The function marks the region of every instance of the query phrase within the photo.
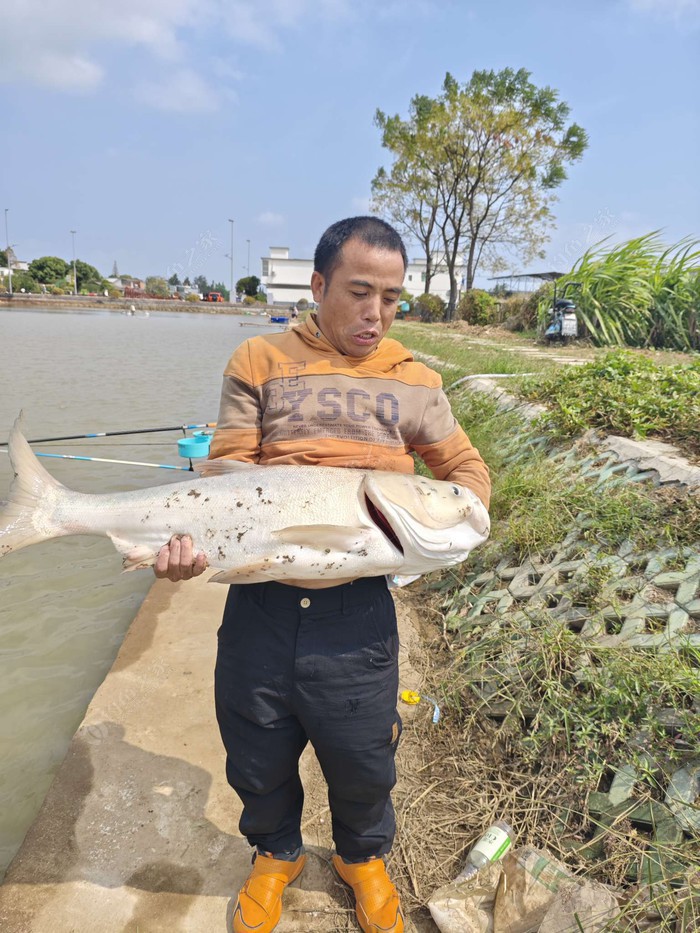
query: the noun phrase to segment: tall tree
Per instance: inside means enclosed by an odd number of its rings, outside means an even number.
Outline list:
[[[397,116],[388,118],[380,109],[376,112],[375,123],[382,131],[382,144],[396,156],[390,174],[381,166],[373,180],[371,210],[388,218],[403,235],[419,244],[423,252],[426,267],[424,293],[429,294],[432,277],[445,267],[439,262],[442,249],[441,232],[437,224],[439,204],[438,194],[431,175],[417,158],[416,139],[419,133],[428,123],[435,102],[423,95],[417,95],[411,103],[411,114],[408,121],[403,121]]]
[[[91,265],[81,260],[77,259],[75,265],[77,277],[77,289],[80,293],[80,289],[87,288],[93,291],[100,290],[105,287],[103,278],[97,269]],[[69,269],[72,279],[72,265],[70,265]]]
[[[66,261],[58,257],[52,256],[45,256],[36,259],[29,263],[28,271],[31,277],[37,282],[47,284],[52,284],[64,280],[70,268],[70,264]]]
[[[396,160],[387,176],[394,179],[393,194],[406,188],[405,213],[415,212],[415,196],[421,195],[427,207],[422,208],[423,217],[439,230],[441,249],[450,278],[450,298],[446,313],[451,318],[458,298],[458,271],[463,262],[467,289],[471,289],[480,263],[493,270],[503,266],[508,253],[526,262],[541,253],[552,219],[551,206],[555,198],[554,191],[566,178],[565,164],[579,160],[588,145],[585,131],[575,123],[566,126],[570,110],[552,87],[536,88],[526,69],[476,72],[462,87],[448,72],[440,95],[433,100],[420,94],[412,99],[408,120],[377,113],[383,144]]]
[[[145,289],[148,295],[160,298],[165,298],[169,297],[170,293],[168,286],[168,282],[162,277],[156,276],[148,276],[145,281]]]
[[[173,286],[177,286],[181,284],[178,276],[177,273],[172,274],[168,280],[167,280],[169,285]]]
[[[242,294],[253,297],[259,292],[261,282],[259,278],[253,275],[244,277],[238,280],[236,284],[236,292]]]

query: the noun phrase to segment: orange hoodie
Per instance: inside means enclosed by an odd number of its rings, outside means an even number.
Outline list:
[[[419,362],[396,340],[384,338],[366,358],[345,357],[324,337],[311,314],[303,323],[283,333],[253,337],[236,349],[225,369],[218,423],[209,457],[273,464],[290,463],[365,468],[414,473],[413,450],[422,458],[436,478],[454,481],[474,491],[488,508],[490,485],[487,467],[453,415],[438,374]]]

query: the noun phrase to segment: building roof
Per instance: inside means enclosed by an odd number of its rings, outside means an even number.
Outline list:
[[[566,274],[561,272],[552,271],[550,272],[524,273],[518,274],[509,274],[491,277],[490,280],[494,281],[499,280],[504,280],[528,278],[533,278],[545,281],[554,281]]]

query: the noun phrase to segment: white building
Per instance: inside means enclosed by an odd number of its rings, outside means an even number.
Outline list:
[[[270,247],[268,256],[262,258],[261,282],[267,294],[268,303],[282,306],[294,304],[305,298],[310,304],[313,300],[310,284],[314,260],[289,258],[289,247]],[[425,262],[414,260],[409,262],[404,282],[405,289],[414,297],[422,295],[425,290]],[[445,300],[449,299],[449,276],[442,266],[439,272],[432,277],[430,293],[438,295]],[[462,273],[459,269],[458,280],[460,282]]]

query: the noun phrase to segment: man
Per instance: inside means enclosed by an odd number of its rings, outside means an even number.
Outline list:
[[[405,927],[397,893],[387,875],[383,859],[391,847],[396,826],[390,793],[395,781],[394,757],[402,725],[396,707],[398,687],[398,639],[393,601],[383,577],[331,581],[292,581],[231,586],[220,631],[216,673],[216,712],[227,755],[227,778],[244,803],[240,829],[255,848],[253,869],[239,895],[232,922],[235,933],[272,931],[280,918],[283,889],[302,872],[305,860],[300,829],[303,797],[297,762],[307,742],[311,740],[328,784],[337,874],[354,889],[357,918],[364,933],[401,933]],[[487,468],[452,415],[437,374],[415,361],[400,343],[384,338],[395,317],[407,264],[405,248],[395,229],[375,217],[353,217],[330,226],[316,248],[311,286],[318,311],[289,332],[250,339],[235,351],[225,371],[219,418],[210,456],[251,462],[313,464],[413,472],[412,450],[420,455],[435,475],[471,488],[487,507],[490,488]],[[203,555],[194,556],[190,539],[174,540],[159,553],[155,575],[175,580],[197,576],[204,568]]]

